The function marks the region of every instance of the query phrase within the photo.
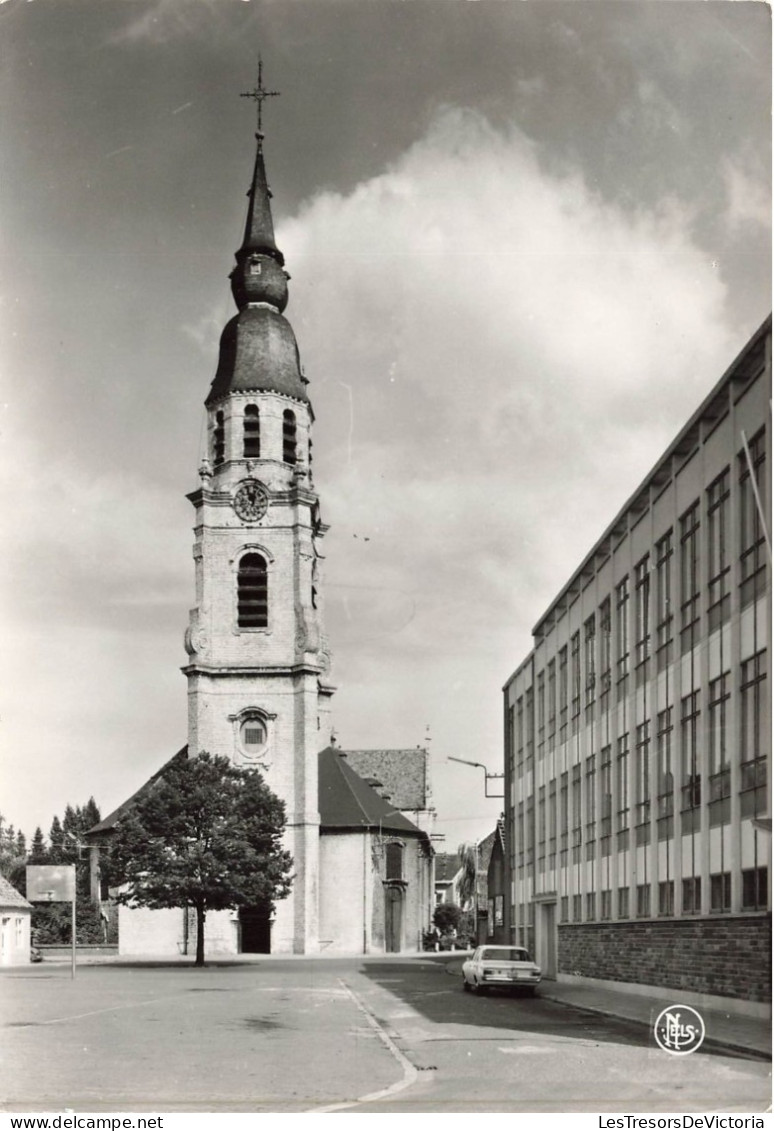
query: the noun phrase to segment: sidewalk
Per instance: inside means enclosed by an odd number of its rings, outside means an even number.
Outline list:
[[[543,980],[538,991],[540,996],[592,1012],[606,1014],[652,1027],[659,1013],[670,1004],[679,1004],[681,992],[675,991],[673,1001],[594,986]],[[772,1029],[770,1021],[725,1012],[716,1008],[705,1009],[696,1007],[704,1022],[706,1030],[704,1045],[708,1048],[726,1050],[765,1059],[771,1059]]]
[[[663,1008],[680,1003],[680,990],[675,990],[672,998],[636,994],[601,986],[549,980],[543,980],[537,992],[538,996],[590,1012],[603,1014],[641,1024],[651,1029]],[[772,1024],[770,1020],[749,1017],[724,1011],[714,1005],[711,1009],[694,1005],[704,1021],[706,1032],[704,1046],[715,1051],[722,1050],[771,1061],[772,1051]],[[459,976],[462,966],[463,957],[448,962],[446,972],[453,976]]]

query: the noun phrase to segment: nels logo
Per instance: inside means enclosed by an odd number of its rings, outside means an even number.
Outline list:
[[[705,1027],[700,1014],[689,1006],[675,1005],[666,1008],[659,1014],[654,1026],[654,1035],[657,1043],[661,1049],[673,1055],[685,1055],[696,1051],[703,1042],[705,1035]]]

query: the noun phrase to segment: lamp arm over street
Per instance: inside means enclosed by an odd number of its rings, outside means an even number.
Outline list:
[[[488,787],[490,781],[504,778],[504,773],[490,773],[485,765],[481,763],[463,759],[452,756],[448,756],[446,761],[452,761],[475,767],[480,768],[484,771],[485,785],[485,797],[495,799],[505,797],[504,792],[499,794],[490,793]]]

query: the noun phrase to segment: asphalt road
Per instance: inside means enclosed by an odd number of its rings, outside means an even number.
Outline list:
[[[411,959],[263,959],[247,964],[229,963],[196,970],[184,964],[83,966],[72,983],[66,965],[3,972],[0,984],[0,1093],[4,1111],[222,1111],[461,1112],[706,1111],[761,1112],[770,1102],[769,1066],[759,1061],[700,1052],[677,1058],[658,1050],[646,1029],[538,998],[463,994],[458,963],[428,957]]]

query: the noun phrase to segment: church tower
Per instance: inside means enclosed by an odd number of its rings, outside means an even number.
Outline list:
[[[288,275],[275,240],[264,162],[261,111],[263,100],[275,93],[263,89],[260,63],[257,87],[248,94],[258,105],[257,148],[244,235],[230,279],[237,312],[222,332],[217,370],[206,403],[209,442],[200,470],[201,487],[188,496],[195,509],[195,602],[186,636],[188,695],[188,753],[225,755],[237,765],[260,767],[271,789],[286,803],[286,845],[295,860],[292,893],[276,905],[269,949],[278,953],[314,953],[318,948],[318,869],[319,855],[318,752],[330,743],[329,707],[333,688],[327,681],[330,659],[321,621],[320,541],[325,531],[312,478],[311,435],[314,416],[293,330],[283,314],[288,300]],[[246,945],[244,923],[242,950],[269,948]]]

